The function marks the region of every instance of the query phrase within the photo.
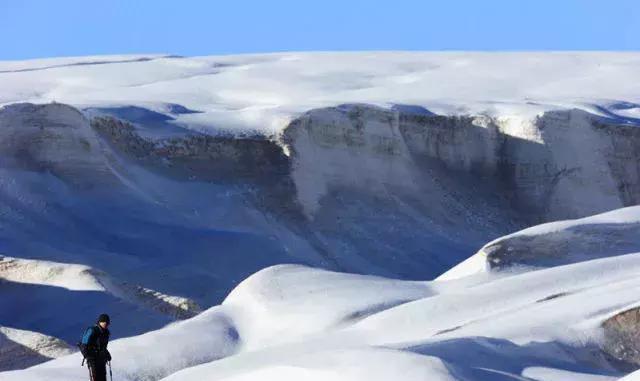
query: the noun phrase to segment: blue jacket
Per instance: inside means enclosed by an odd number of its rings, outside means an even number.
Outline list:
[[[103,329],[98,325],[96,325],[88,328],[85,332],[80,343],[80,348],[84,357],[90,360],[111,361],[111,355],[107,349],[110,333],[108,329]]]

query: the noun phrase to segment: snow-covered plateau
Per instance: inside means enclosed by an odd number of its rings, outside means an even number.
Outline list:
[[[81,380],[89,377],[73,344],[102,311],[112,315],[113,378],[119,380],[532,380],[543,381],[640,380],[640,324],[640,138],[640,53],[473,53],[363,52],[359,53],[289,53],[207,57],[147,56],[82,57],[0,62],[0,380]]]

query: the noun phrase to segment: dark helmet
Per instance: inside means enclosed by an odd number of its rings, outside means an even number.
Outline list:
[[[102,322],[107,322],[105,323],[110,324],[110,319],[109,315],[105,314],[101,314],[98,318],[97,322],[99,323]]]

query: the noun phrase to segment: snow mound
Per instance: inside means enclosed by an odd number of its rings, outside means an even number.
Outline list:
[[[115,279],[103,272],[83,265],[55,263],[49,261],[29,260],[0,256],[0,280],[7,282],[60,287],[73,291],[103,291],[115,296],[121,300],[178,318],[192,317],[201,312],[197,304],[187,298],[168,295],[146,288]]]
[[[610,317],[637,304],[638,272],[640,268],[640,254],[635,253],[563,265],[502,277],[489,277],[479,280],[460,279],[447,282],[411,282],[331,272],[299,266],[278,266],[266,269],[249,278],[235,289],[221,306],[212,308],[195,317],[143,335],[114,341],[111,346],[114,357],[114,377],[123,380],[198,380],[204,379],[241,380],[257,377],[301,377],[343,380],[386,379],[399,372],[412,379],[433,379],[467,381],[535,377],[570,377],[577,381],[614,379],[623,375],[625,368],[606,354],[602,325]],[[0,380],[81,380],[85,370],[78,367],[79,356],[75,354],[24,370],[0,373]]]
[[[631,373],[628,375],[619,379],[619,381],[636,381],[640,380],[640,371],[636,371],[632,373]]]
[[[554,222],[536,226],[502,237],[487,244],[476,254],[440,276],[437,280],[449,280],[489,271],[498,271],[549,267],[632,253],[640,251],[640,242],[636,239],[640,233],[640,207],[634,206],[580,219]]]
[[[354,348],[335,351],[321,351],[309,353],[293,353],[281,363],[273,363],[235,375],[219,378],[228,381],[269,380],[289,380],[298,379],[314,381],[328,380],[337,381],[351,381],[366,380],[381,381],[395,379],[401,375],[402,380],[413,381],[413,380],[456,381],[447,365],[437,358],[381,348],[370,348],[366,349]],[[202,369],[195,368],[185,370],[166,378],[166,381],[206,379],[211,376],[206,368]]]
[[[48,261],[22,259],[0,256],[0,282],[6,289],[5,300],[0,304],[5,311],[0,331],[5,337],[0,343],[0,351],[6,354],[6,361],[0,363],[0,370],[6,370],[35,364],[49,358],[58,357],[71,353],[69,344],[60,339],[33,331],[47,329],[53,324],[39,322],[40,317],[49,319],[64,327],[69,325],[64,322],[66,316],[60,316],[58,309],[54,308],[48,311],[36,305],[47,297],[46,289],[68,290],[70,295],[77,292],[113,297],[116,305],[121,304],[125,308],[134,309],[138,308],[174,319],[184,319],[195,315],[201,310],[194,302],[184,297],[172,296],[115,279],[103,272],[83,265],[59,263]],[[63,337],[71,344],[74,338],[62,330],[51,332]],[[20,301],[22,295],[34,300],[33,304]],[[11,312],[27,315],[17,320]],[[24,330],[9,327],[15,324],[30,329]],[[56,300],[47,300],[44,305],[55,305]],[[112,313],[115,317],[119,315],[115,310]]]
[[[240,334],[243,338],[243,349],[251,350],[276,343],[299,340],[303,337],[317,335],[332,329],[350,324],[367,316],[388,308],[430,295],[433,292],[425,282],[405,282],[370,276],[335,273],[301,266],[281,265],[263,270],[245,280],[230,293],[223,303],[225,307],[233,308]]]
[[[22,330],[0,326],[0,371],[5,371],[15,369],[19,369],[40,363],[47,360],[68,355],[74,352],[70,345],[59,339],[41,334],[36,332]]]
[[[115,375],[122,380],[271,378],[388,379],[401,370],[409,377],[453,380],[556,379],[588,380],[618,378],[634,366],[635,335],[638,279],[638,206],[584,219],[570,220],[640,203],[640,100],[635,79],[640,74],[639,53],[429,53],[367,52],[359,53],[290,53],[210,57],[138,56],[88,57],[0,63],[0,270],[0,350],[10,350],[7,368],[16,369],[62,355],[98,313],[109,312],[113,318]],[[0,380],[70,380],[87,378],[76,353],[21,371],[0,373]],[[564,221],[522,230],[526,226],[560,219]],[[435,281],[428,281],[468,258]],[[368,368],[350,366],[350,362],[367,363]]]
[[[70,290],[105,291],[104,287],[97,278],[92,273],[91,269],[87,266],[72,264],[65,264],[48,261],[31,260],[14,258],[5,256],[0,256],[0,279],[13,282],[39,284],[58,287],[63,287]]]
[[[191,319],[175,323],[156,331],[152,331],[141,335],[112,342],[109,347],[113,357],[114,379],[127,380],[142,380],[146,381],[157,380],[180,369],[215,360],[232,354],[237,350],[240,339],[230,317],[217,306]],[[0,380],[24,380],[26,376],[30,380],[50,380],[55,379],[82,380],[87,378],[87,369],[79,367],[82,357],[78,352],[23,371],[1,372]]]

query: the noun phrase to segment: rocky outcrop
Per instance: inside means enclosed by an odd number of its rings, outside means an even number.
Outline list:
[[[89,121],[73,107],[55,104],[40,106],[24,104],[5,107],[0,117],[4,139],[0,152],[7,164],[50,173],[67,182],[109,191],[124,183],[120,193],[126,200],[129,189],[136,189],[136,176],[126,174],[129,160],[158,175],[180,181],[212,183],[230,187],[242,200],[307,242],[324,260],[323,265],[335,269],[356,271],[360,269],[384,275],[389,267],[394,275],[421,276],[413,271],[426,266],[438,273],[468,256],[487,240],[531,224],[557,219],[579,217],[638,203],[640,199],[640,133],[632,126],[616,124],[616,120],[598,117],[579,110],[550,111],[536,117],[444,116],[409,107],[381,108],[369,105],[353,104],[312,110],[291,121],[280,137],[212,135],[191,132],[151,138],[141,132],[141,126],[108,115],[95,116]],[[527,254],[507,252],[513,245],[503,242],[486,249],[494,267],[512,263],[527,264]],[[536,240],[536,258],[544,247],[550,257],[562,255],[564,238],[553,239]],[[386,260],[389,255],[396,258],[397,269]],[[579,231],[586,238],[590,233]]]
[[[497,239],[486,244],[475,254],[438,277],[437,280],[450,280],[488,272],[520,272],[581,263],[612,257],[630,255],[640,252],[640,242],[637,238],[640,233],[640,206],[633,206],[579,219],[551,222],[530,227]],[[551,295],[546,297],[553,299],[559,295]]]
[[[617,314],[604,321],[602,326],[604,333],[604,351],[612,357],[625,363],[632,364],[635,368],[640,367],[640,308],[633,308]]]
[[[154,167],[181,179],[208,181],[239,182],[286,175],[288,171],[288,162],[280,147],[275,143],[261,136],[236,137],[195,134],[156,140],[146,139],[138,133],[133,124],[110,117],[97,117],[92,119],[91,126],[103,137],[121,152]]]
[[[631,127],[577,110],[550,111],[537,117],[441,116],[406,108],[385,109],[367,105],[347,105],[312,110],[291,121],[281,136],[181,134],[180,129],[152,138],[140,132],[140,125],[110,116],[87,117],[68,105],[20,105],[3,107],[0,115],[0,248],[12,255],[35,260],[0,260],[0,270],[13,287],[31,295],[36,292],[67,294],[74,286],[60,283],[70,269],[88,280],[81,290],[86,308],[97,295],[108,295],[111,306],[134,305],[144,308],[143,314],[159,317],[152,324],[194,316],[204,307],[214,304],[250,272],[278,263],[300,263],[324,268],[410,279],[431,279],[470,255],[487,241],[535,222],[586,215],[639,202],[639,133]],[[637,246],[638,224],[610,224],[607,229],[586,226],[538,235],[511,236],[483,248],[489,267],[549,266],[591,259],[581,253],[604,256],[628,253]],[[42,259],[53,260],[54,266],[41,266]],[[72,262],[86,267],[69,268]]]
[[[433,178],[441,184],[462,173],[470,176],[476,187],[481,183],[493,182],[500,193],[508,199],[510,207],[530,223],[590,215],[640,202],[640,149],[640,130],[578,110],[549,111],[534,118],[473,116],[442,116],[395,111],[363,105],[348,105],[310,111],[291,123],[285,132],[285,142],[292,153],[293,175],[301,202],[309,213],[313,213],[323,195],[336,186],[359,187],[365,189],[377,189],[391,186],[422,194],[433,189]]]
[[[118,151],[160,173],[186,181],[208,181],[241,185],[245,196],[257,207],[300,235],[327,259],[326,267],[349,270],[335,252],[346,258],[366,250],[368,262],[383,263],[385,254],[416,258],[430,255],[421,240],[439,243],[451,254],[462,230],[470,247],[492,238],[537,222],[579,217],[638,203],[640,197],[638,133],[631,127],[578,110],[551,111],[534,117],[442,116],[407,108],[386,109],[368,105],[351,104],[308,111],[291,122],[277,141],[264,136],[229,137],[191,134],[163,139],[149,139],[140,134],[133,124],[110,117],[95,117],[91,126]],[[502,241],[485,248],[491,267],[575,262],[578,254],[567,252],[567,240],[581,236],[581,244],[593,252],[601,231],[582,228],[573,232],[534,238],[511,238],[519,242]],[[364,210],[376,208],[393,221],[394,233],[388,234],[379,226],[388,226]],[[379,240],[362,239],[354,218]],[[424,237],[403,237],[404,231],[414,230],[415,226],[422,226]],[[463,258],[456,253],[444,263],[428,265],[445,268]],[[629,243],[624,240],[614,252],[628,252]],[[623,235],[636,227],[618,227]]]
[[[195,134],[158,139],[145,138],[130,123],[108,116],[94,117],[91,122],[92,131],[83,115],[68,105],[19,105],[5,107],[0,122],[4,125],[21,125],[20,129],[3,130],[1,153],[16,165],[45,170],[78,183],[113,179],[94,131],[121,152],[169,175],[187,180],[280,184],[280,188],[293,192],[308,217],[313,216],[322,198],[334,190],[347,188],[369,192],[401,192],[418,199],[428,194],[430,205],[434,199],[443,199],[455,188],[475,187],[497,192],[493,197],[530,223],[589,215],[640,203],[640,129],[578,110],[563,110],[547,112],[534,118],[473,116],[441,116],[404,109],[389,110],[366,105],[346,105],[309,111],[293,121],[284,131],[279,143],[265,136],[234,136]],[[470,195],[473,204],[487,198]],[[77,173],[93,172],[89,179]],[[465,177],[466,185],[452,177]]]
[[[277,217],[292,230],[304,235],[304,217],[297,201],[295,187],[290,177],[290,162],[282,148],[275,140],[259,135],[240,136],[209,135],[192,133],[158,139],[145,138],[134,124],[108,116],[92,118],[91,126],[116,152],[158,174],[182,181],[210,182],[232,186],[258,209]]]
[[[599,258],[626,254],[635,252],[640,250],[640,244],[636,238],[640,233],[640,225],[636,221],[632,222],[621,221],[617,223],[576,224],[570,227],[540,234],[518,234],[500,239],[488,244],[480,251],[486,255],[486,261],[491,269],[503,269],[518,266],[547,267],[579,262]]]
[[[2,167],[49,173],[77,187],[84,188],[93,188],[116,181],[109,168],[96,135],[91,129],[88,120],[76,109],[67,105],[53,103],[44,105],[18,104],[6,106],[0,111],[0,153]]]
[[[143,307],[149,310],[154,311],[178,320],[193,317],[203,310],[193,301],[184,297],[169,295],[144,287],[115,279],[104,272],[84,265],[60,263],[47,261],[13,258],[0,255],[0,282],[12,282],[62,287],[70,290],[103,291],[135,306]]]

